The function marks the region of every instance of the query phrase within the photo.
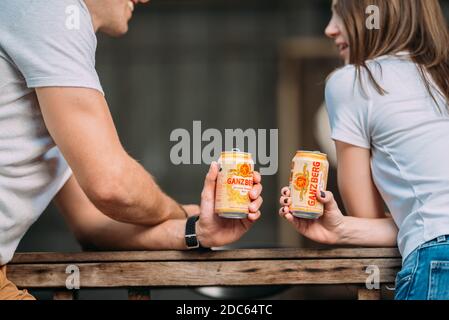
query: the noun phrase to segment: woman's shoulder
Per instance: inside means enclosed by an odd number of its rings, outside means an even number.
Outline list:
[[[332,72],[328,77],[326,83],[326,87],[333,87],[337,85],[338,84],[345,84],[352,83],[356,78],[357,70],[355,66],[353,65],[347,65],[345,66],[337,69]]]
[[[360,96],[362,92],[360,90],[360,81],[358,81],[357,68],[353,65],[347,65],[332,72],[329,76],[326,82],[326,86],[325,90],[327,99],[331,98],[334,99],[343,100],[352,99],[357,96]]]
[[[398,55],[393,55],[383,56],[370,60],[366,61],[366,68],[362,67],[358,69],[355,65],[347,65],[332,72],[328,78],[326,84],[326,93],[334,93],[340,96],[358,96],[367,99],[379,95],[373,83],[372,79],[382,88],[387,89],[411,78],[416,78],[417,69],[415,64],[403,54]]]

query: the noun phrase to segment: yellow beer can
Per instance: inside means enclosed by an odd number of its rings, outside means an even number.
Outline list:
[[[253,185],[254,163],[251,154],[242,152],[237,148],[230,152],[223,152],[220,157],[218,162],[219,166],[219,173],[216,187],[215,212],[221,217],[231,219],[247,219],[249,212],[249,206],[251,202],[249,197],[249,193],[252,189]]]
[[[324,207],[317,199],[316,193],[322,190],[326,190],[328,178],[329,166],[327,155],[319,152],[303,151],[298,151],[293,159],[290,178],[290,187],[292,203],[290,210],[295,217],[307,219],[318,219],[324,214]]]

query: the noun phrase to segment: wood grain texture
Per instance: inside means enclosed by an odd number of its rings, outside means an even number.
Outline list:
[[[395,275],[401,266],[401,259],[374,258],[370,259],[271,260],[219,261],[190,261],[182,262],[178,261],[162,262],[157,261],[139,262],[79,263],[81,288],[136,287],[174,287],[207,286],[281,285],[324,284],[364,284],[367,277],[366,268],[371,265],[377,265],[381,272],[381,283],[389,283],[394,282]],[[66,264],[13,264],[8,267],[8,277],[20,287],[31,288],[52,288],[65,287],[66,276]]]
[[[132,252],[92,252],[70,253],[17,253],[9,265],[19,264],[52,263],[103,262],[175,261],[225,261],[248,260],[267,260],[280,259],[284,260],[307,259],[322,259],[363,258],[400,258],[399,250],[392,248],[347,248],[343,249],[318,250],[312,249],[256,249],[224,251],[198,252],[166,251]]]

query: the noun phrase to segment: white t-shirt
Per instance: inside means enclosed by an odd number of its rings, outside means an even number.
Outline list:
[[[88,87],[102,91],[95,67],[96,38],[89,12],[82,0],[21,0],[19,1],[0,1],[0,266],[10,261],[21,239],[30,226],[34,223],[71,175],[71,170],[47,131],[40,110],[34,88],[53,86]],[[76,21],[70,20],[79,18],[79,30]]]
[[[351,65],[344,67],[333,74],[328,81],[326,89],[326,97],[333,139],[360,147],[372,150],[371,166],[375,184],[389,208],[399,229],[398,242],[400,250],[404,259],[420,245],[440,236],[449,234],[449,117],[446,101],[434,86],[434,95],[437,99],[439,108],[434,102],[428,92],[416,66],[404,52],[394,56],[384,56],[368,62],[368,66],[381,87],[389,93],[383,96],[378,93],[367,78],[367,72],[362,72],[363,84],[362,88],[356,78],[355,67]]]

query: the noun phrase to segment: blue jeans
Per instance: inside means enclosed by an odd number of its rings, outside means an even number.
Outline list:
[[[449,235],[443,236],[422,245],[406,258],[401,271],[398,274],[396,278],[396,291],[395,300],[449,300]]]

